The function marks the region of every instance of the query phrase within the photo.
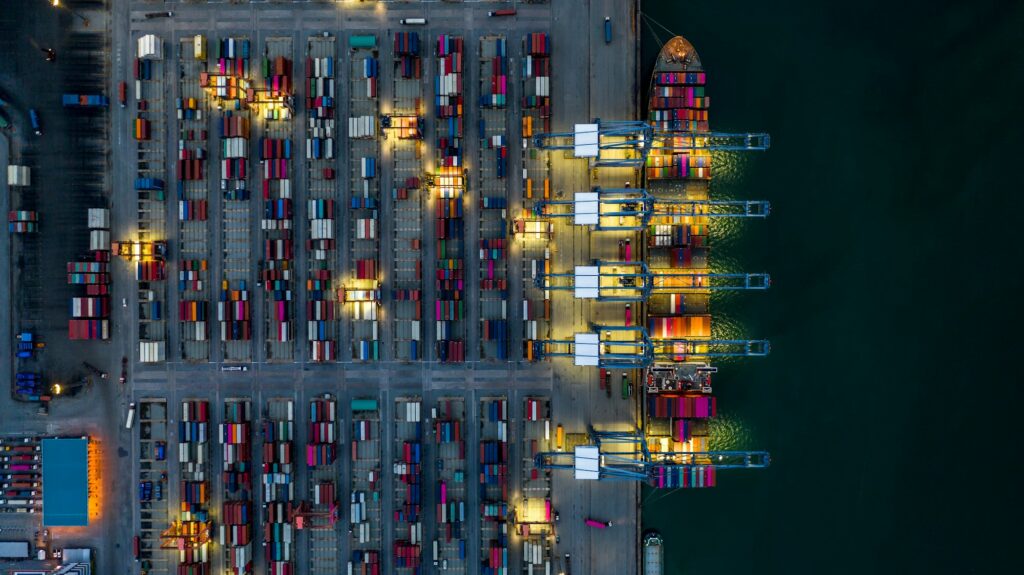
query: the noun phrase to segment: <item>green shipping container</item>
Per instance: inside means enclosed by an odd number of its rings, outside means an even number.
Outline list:
[[[353,412],[360,411],[376,411],[378,408],[377,399],[353,399],[351,402],[351,408]]]
[[[349,38],[350,47],[354,49],[363,48],[372,49],[376,48],[376,36],[372,35],[354,35]]]

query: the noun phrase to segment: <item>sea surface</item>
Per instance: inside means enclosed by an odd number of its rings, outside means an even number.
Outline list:
[[[721,472],[717,489],[665,492],[645,490],[644,526],[660,530],[666,541],[666,574],[921,573],[974,574],[1022,572],[1024,461],[1022,305],[1024,281],[1024,2],[889,1],[885,2],[643,0],[644,13],[695,44],[708,74],[712,129],[771,132],[770,152],[717,157],[712,191],[721,197],[771,200],[771,217],[715,232],[716,269],[772,273],[772,290],[719,299],[714,307],[716,332],[772,340],[770,357],[724,363],[714,384],[721,418],[714,442],[725,448],[770,450],[773,462],[769,470]],[[644,23],[644,84],[661,44]]]

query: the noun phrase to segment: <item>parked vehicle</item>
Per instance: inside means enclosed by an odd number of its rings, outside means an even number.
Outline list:
[[[31,125],[35,135],[39,136],[43,136],[43,131],[41,125],[39,115],[36,109],[30,108],[28,113]]]
[[[136,406],[136,402],[131,402],[129,406],[128,412],[125,425],[125,429],[131,429],[133,426],[135,416]]]

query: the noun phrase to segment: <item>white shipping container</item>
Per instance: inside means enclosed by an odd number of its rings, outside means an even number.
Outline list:
[[[137,57],[144,59],[163,59],[163,44],[160,38],[152,34],[148,34],[139,38],[137,44],[138,44]]]
[[[110,250],[111,246],[110,236],[110,232],[106,230],[90,230],[90,251],[105,250]]]
[[[31,185],[31,172],[29,166],[9,165],[7,172],[7,181],[10,186],[27,186]]]

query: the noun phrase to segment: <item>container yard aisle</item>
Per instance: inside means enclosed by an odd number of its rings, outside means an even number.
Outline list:
[[[223,421],[219,427],[219,440],[222,447],[222,468],[221,481],[222,491],[219,533],[219,543],[224,551],[223,567],[234,575],[248,575],[254,572],[254,540],[256,536],[252,495],[254,471],[253,454],[253,423],[252,402],[248,397],[225,398],[223,409]]]
[[[508,118],[509,70],[508,44],[504,35],[481,37],[479,44],[479,114],[478,127],[479,147],[477,175],[479,200],[475,206],[479,209],[478,226],[478,290],[469,290],[478,293],[480,320],[478,337],[471,338],[479,343],[480,359],[504,361],[509,359],[508,300],[508,253],[507,214],[509,178],[508,154],[509,150]]]
[[[393,418],[394,431],[392,439],[394,447],[391,479],[393,491],[391,505],[393,520],[391,527],[391,568],[394,573],[414,575],[419,574],[422,563],[424,492],[422,465],[423,447],[422,396],[402,396],[395,399]]]
[[[374,398],[358,397],[351,400],[351,417],[353,432],[351,443],[350,506],[349,517],[350,549],[348,564],[349,571],[362,575],[377,575],[380,571],[383,536],[381,525],[382,513],[381,490],[381,468],[382,454],[381,417],[378,400]]]
[[[168,508],[170,496],[154,499],[151,494],[147,500],[146,494],[151,492],[153,484],[161,483],[164,494],[170,486],[167,482],[168,433],[167,400],[160,398],[144,398],[138,402],[139,432],[139,471],[138,478],[140,494],[139,515],[140,522],[137,534],[140,539],[140,549],[139,558],[143,565],[149,565],[148,571],[153,575],[170,575],[172,571],[170,564],[171,558],[170,552],[161,549],[161,534],[169,522],[170,517]]]
[[[341,494],[338,488],[338,445],[342,440],[339,435],[338,415],[338,399],[330,394],[323,394],[309,400],[309,421],[306,454],[309,500],[305,507],[309,509],[308,524],[303,526],[307,543],[309,570],[309,575],[336,575],[339,571],[338,554],[338,524],[340,513]]]
[[[468,500],[467,479],[466,402],[463,397],[446,396],[437,400],[436,406],[431,410],[430,432],[433,437],[433,454],[436,459],[436,476],[433,488],[433,497],[435,512],[432,532],[428,528],[427,537],[432,536],[430,558],[433,564],[457,575],[466,573],[470,565],[467,561],[467,539],[471,534],[467,523],[475,514]]]
[[[221,189],[223,198],[222,229],[222,281],[217,303],[219,328],[223,360],[246,362],[253,360],[252,342],[254,326],[252,316],[254,303],[251,290],[255,267],[252,256],[253,220],[249,182],[249,150],[251,133],[250,112],[241,108],[242,86],[251,82],[250,57],[250,39],[228,37],[218,40],[213,56],[216,61],[215,70],[206,78],[206,84],[212,88],[217,108],[221,112],[219,120]]]
[[[352,338],[351,358],[360,361],[380,361],[378,313],[380,301],[380,184],[378,172],[380,131],[378,127],[379,105],[378,94],[380,71],[376,35],[354,35],[349,37],[350,55],[348,79],[349,98],[347,180],[349,185],[348,214],[352,221],[348,246],[351,262],[351,272],[344,275],[344,301]]]
[[[430,192],[423,183],[424,78],[423,71],[425,62],[421,57],[421,43],[427,43],[417,32],[395,32],[393,44],[393,97],[391,114],[387,119],[386,133],[391,141],[392,179],[391,208],[392,259],[389,303],[394,317],[392,335],[394,360],[404,361],[423,359],[423,316],[424,226],[423,205]]]
[[[293,190],[297,189],[293,182],[292,101],[294,92],[292,63],[293,49],[292,38],[275,36],[266,39],[262,60],[262,83],[255,93],[255,101],[249,104],[261,118],[258,157],[260,162],[261,198],[264,209],[260,227],[262,231],[263,246],[259,267],[264,296],[265,356],[267,362],[293,361],[295,345],[294,259],[295,255],[293,220]]]
[[[305,143],[307,200],[306,213],[308,219],[307,234],[306,319],[308,347],[307,360],[315,362],[330,362],[338,359],[338,349],[337,248],[338,228],[335,221],[339,212],[337,170],[338,122],[336,110],[338,65],[336,36],[316,35],[308,38],[305,68],[306,85],[305,89],[307,122]]]
[[[137,110],[134,127],[138,158],[135,186],[137,205],[137,237],[143,256],[135,256],[130,246],[128,250],[118,249],[119,255],[128,256],[134,270],[138,289],[135,309],[138,322],[138,360],[145,363],[164,361],[167,336],[165,307],[167,303],[166,273],[164,255],[155,249],[157,242],[166,242],[168,218],[165,190],[167,127],[165,123],[167,84],[162,40],[154,35],[141,36],[135,44],[136,59],[134,65],[135,95]],[[90,232],[90,249],[108,249],[113,238]]]
[[[176,110],[178,138],[175,181],[178,205],[178,252],[180,259],[177,264],[177,313],[180,355],[184,361],[201,362],[211,360],[209,318],[211,235],[209,217],[210,209],[208,172],[209,102],[200,84],[200,74],[208,71],[206,39],[202,34],[180,38],[177,45],[178,91]]]

